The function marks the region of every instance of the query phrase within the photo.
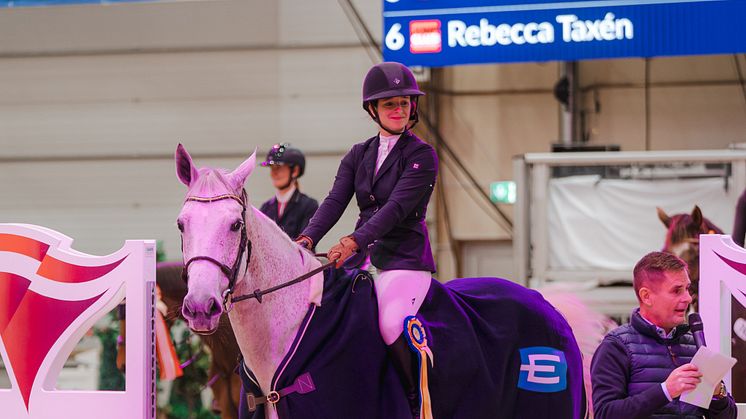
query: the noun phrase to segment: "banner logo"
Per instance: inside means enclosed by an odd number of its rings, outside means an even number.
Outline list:
[[[567,362],[563,351],[548,347],[529,347],[520,349],[521,364],[518,387],[525,390],[544,393],[557,392],[565,390],[567,386]]]

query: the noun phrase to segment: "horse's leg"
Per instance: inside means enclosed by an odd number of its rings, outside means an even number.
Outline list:
[[[229,408],[234,416],[230,416],[231,419],[238,419],[238,414],[240,402],[241,392],[241,384],[240,377],[236,374],[232,374],[227,378],[228,388],[229,399],[228,397],[229,404]]]
[[[212,412],[219,414],[221,419],[238,419],[238,416],[240,391],[241,385],[239,376],[231,372],[227,375],[221,373],[218,379],[212,384],[211,388],[213,392],[214,400]]]

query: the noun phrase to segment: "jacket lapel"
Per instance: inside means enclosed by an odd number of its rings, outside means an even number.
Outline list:
[[[372,186],[374,177],[379,145],[380,140],[380,136],[376,136],[376,137],[369,145],[364,154],[363,161],[363,166],[366,173],[367,178],[370,182],[371,188]]]
[[[388,154],[374,178],[373,185],[380,179],[383,174],[393,166],[395,162],[399,161],[402,153],[402,148],[404,147],[404,143],[408,140],[409,132],[404,133],[397,141],[393,149]]]
[[[282,221],[288,213],[291,207],[294,207],[297,202],[299,198],[299,191],[296,187],[296,189],[291,197],[286,204],[284,209],[282,215],[278,217],[278,222]],[[275,199],[275,209],[276,213],[279,206],[279,202]]]
[[[277,220],[278,210],[278,202],[276,198],[277,197],[273,197],[271,202],[269,204],[267,210],[268,214],[267,214],[269,218],[273,220]]]

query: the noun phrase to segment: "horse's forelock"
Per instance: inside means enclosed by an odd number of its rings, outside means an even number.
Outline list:
[[[692,219],[688,214],[677,214],[669,217],[670,221],[666,234],[666,239],[663,251],[670,252],[674,246],[683,241],[686,237],[686,232],[687,218]]]
[[[205,167],[199,169],[199,176],[194,184],[190,185],[188,196],[205,197],[209,197],[227,194],[236,194],[237,192],[231,187],[227,177],[229,173],[224,169],[217,169],[215,168]]]
[[[687,235],[687,228],[692,221],[692,217],[688,214],[676,214],[671,217],[671,221],[669,229],[669,234],[672,244],[675,244],[685,239]]]

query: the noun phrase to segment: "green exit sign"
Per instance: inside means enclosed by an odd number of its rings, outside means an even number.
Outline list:
[[[492,182],[490,185],[490,197],[493,202],[498,203],[511,204],[515,203],[516,199],[516,187],[515,182],[511,181],[501,181],[497,182]]]

